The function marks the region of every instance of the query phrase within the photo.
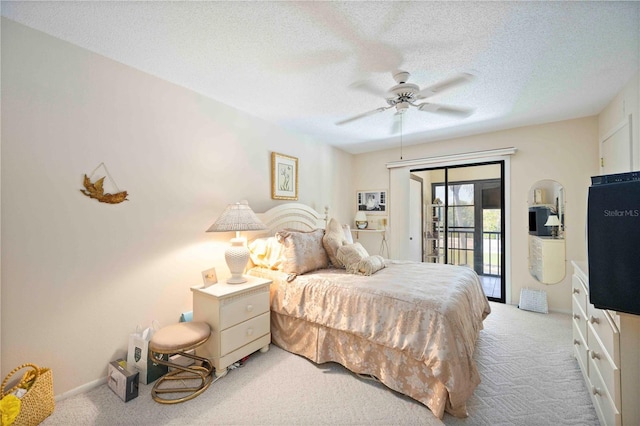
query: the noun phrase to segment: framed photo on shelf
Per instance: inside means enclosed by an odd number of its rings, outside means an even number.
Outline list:
[[[387,190],[364,190],[362,191],[357,191],[356,195],[357,199],[357,203],[356,203],[358,211],[363,211],[367,214],[387,214],[386,204],[387,204]]]
[[[274,152],[272,152],[271,158],[272,174],[271,178],[272,182],[272,199],[289,200],[298,200],[298,160],[297,158]]]

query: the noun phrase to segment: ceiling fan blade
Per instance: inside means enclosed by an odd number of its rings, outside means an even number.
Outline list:
[[[377,97],[387,98],[389,96],[389,92],[373,85],[369,81],[365,80],[360,80],[350,84],[348,88],[363,91],[373,95]]]
[[[337,125],[342,125],[362,118],[373,115],[377,113],[382,112],[392,107],[393,106],[390,106],[386,107],[381,107],[374,110],[363,113],[340,121],[335,123]]]
[[[427,87],[419,91],[416,96],[419,99],[421,99],[429,97],[447,90],[459,85],[472,81],[475,77],[474,75],[467,73],[462,73],[456,76]]]
[[[312,71],[317,69],[323,67],[340,63],[348,59],[350,55],[349,51],[329,50],[321,50],[286,58],[280,57],[273,57],[268,64],[270,69],[284,73],[292,73]]]
[[[449,115],[459,117],[467,117],[474,113],[474,108],[466,108],[449,106],[438,104],[426,103],[414,105],[421,111]]]

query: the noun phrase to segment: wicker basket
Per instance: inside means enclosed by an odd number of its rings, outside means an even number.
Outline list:
[[[51,369],[47,368],[40,368],[33,364],[23,364],[10,372],[4,380],[0,389],[0,399],[14,390],[19,387],[28,389],[26,393],[21,398],[21,406],[20,411],[13,424],[16,426],[34,426],[39,424],[54,411],[53,375]],[[12,376],[20,370],[27,367],[32,368],[26,372],[18,384],[5,392],[5,387]]]

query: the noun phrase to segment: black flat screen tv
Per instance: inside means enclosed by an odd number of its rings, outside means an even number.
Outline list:
[[[587,248],[589,279],[589,301],[597,308],[632,314],[640,315],[640,171],[624,174],[600,176],[592,178],[592,185],[589,189],[587,223]]]
[[[544,226],[551,212],[550,208],[546,206],[533,206],[529,208],[529,234],[539,236],[552,236],[552,227],[548,226]]]

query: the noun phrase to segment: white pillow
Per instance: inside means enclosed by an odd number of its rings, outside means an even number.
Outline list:
[[[251,260],[255,266],[276,270],[280,268],[284,259],[284,246],[278,242],[275,237],[270,237],[268,238],[259,238],[248,244]]]
[[[346,224],[344,224],[343,223],[342,228],[344,232],[344,236],[347,244],[352,244],[354,243],[352,234],[350,229],[350,225]]]
[[[369,256],[363,259],[355,265],[354,269],[357,269],[358,273],[369,276],[378,271],[386,267],[383,256],[377,255],[372,255],[374,256]]]
[[[347,272],[354,273],[358,272],[357,266],[360,261],[365,258],[369,256],[368,253],[360,243],[356,243],[352,244],[347,244],[342,246],[338,249],[336,257],[340,261],[346,266]]]
[[[339,222],[332,218],[327,225],[322,241],[325,250],[333,266],[339,268],[344,268],[344,264],[336,256],[338,249],[346,243],[346,240],[344,236],[344,232]]]

